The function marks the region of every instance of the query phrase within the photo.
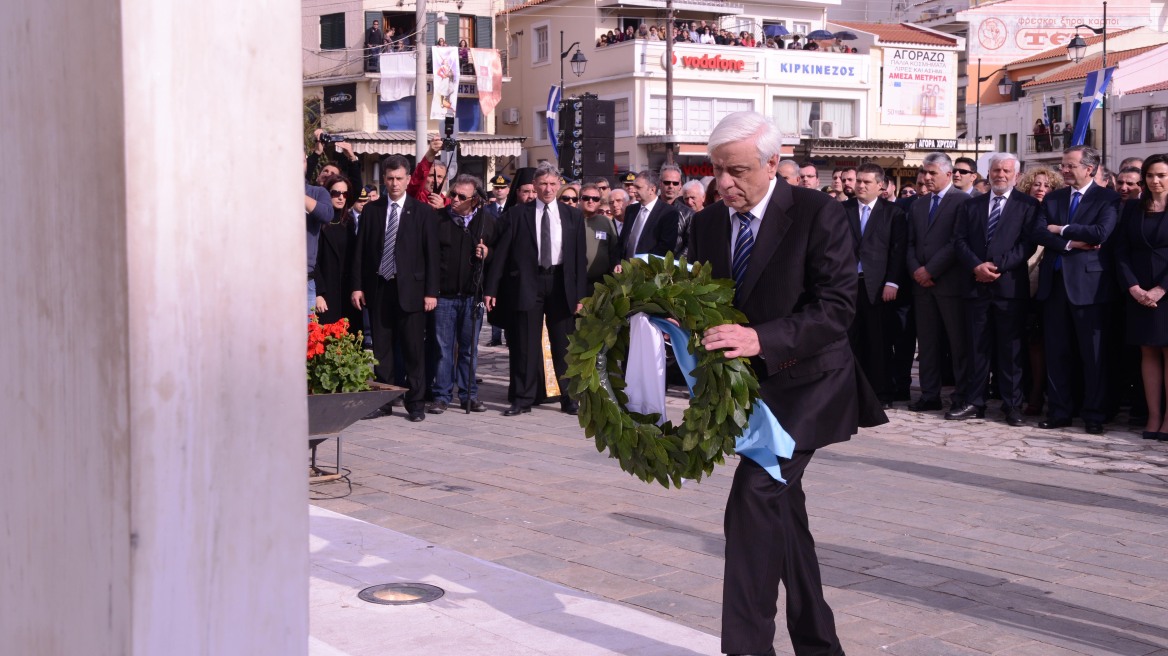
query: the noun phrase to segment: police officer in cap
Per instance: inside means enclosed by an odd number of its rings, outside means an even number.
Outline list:
[[[488,215],[497,220],[501,216],[509,194],[511,181],[500,174],[492,178],[490,182],[492,189],[492,200],[484,206],[484,210]]]

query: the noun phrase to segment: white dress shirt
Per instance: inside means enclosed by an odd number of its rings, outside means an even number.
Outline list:
[[[554,201],[546,206],[541,200],[537,199],[535,210],[535,231],[537,250],[542,242],[542,219],[545,207],[548,208],[550,218],[552,255],[551,262],[553,266],[562,265],[562,228],[558,208],[558,201]]]

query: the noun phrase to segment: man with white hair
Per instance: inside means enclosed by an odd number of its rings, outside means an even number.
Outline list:
[[[619,235],[624,223],[624,213],[630,203],[629,193],[622,189],[615,188],[610,190],[608,198],[612,210],[614,223]]]
[[[808,524],[802,476],[816,449],[849,439],[861,427],[888,421],[870,387],[857,370],[846,334],[854,316],[858,279],[852,240],[840,238],[849,231],[842,205],[823,194],[796,187],[777,177],[782,138],[776,126],[760,113],[739,111],[724,118],[710,135],[708,148],[721,200],[702,211],[693,222],[690,255],[693,262],[709,262],[714,276],[736,280],[734,306],[745,314],[748,323],[716,326],[703,333],[703,346],[709,350],[723,350],[727,358],[748,357],[761,378],[759,397],[796,443],[789,458],[758,452],[740,459],[728,498],[725,521],[726,545],[721,649],[728,654],[773,654],[778,585],[786,585],[787,625],[796,654],[842,654],[832,611],[824,599],[818,562]],[[763,467],[778,465],[783,484]]]
[[[800,180],[800,170],[798,164],[793,160],[783,160],[779,162],[778,173],[786,182],[792,186],[799,186]]]
[[[996,378],[1007,423],[1012,426],[1024,426],[1022,380],[1026,307],[1030,297],[1028,260],[1036,248],[1028,238],[1036,225],[1039,204],[1031,196],[1014,190],[1020,167],[1016,155],[996,152],[989,160],[990,192],[973,198],[958,207],[954,243],[957,258],[963,268],[974,280],[972,292],[967,301],[967,327],[970,345],[968,396],[965,406],[952,408],[945,419],[958,420],[984,416],[991,365],[996,364]]]
[[[687,206],[695,213],[699,212],[704,208],[705,198],[705,186],[699,180],[691,180],[683,185],[682,190],[682,197]]]

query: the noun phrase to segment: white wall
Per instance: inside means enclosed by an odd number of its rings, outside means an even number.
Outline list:
[[[9,495],[0,511],[0,632],[4,653],[109,655],[304,654],[307,650],[307,586],[304,364],[304,234],[301,226],[299,13],[280,3],[207,0],[193,13],[186,4],[156,0],[84,3],[44,0],[11,5],[0,29],[0,94],[5,117],[0,133],[11,161],[9,189],[25,191],[3,209],[0,267],[11,304],[0,363],[6,454],[3,473]],[[247,191],[261,166],[271,180],[262,195]]]

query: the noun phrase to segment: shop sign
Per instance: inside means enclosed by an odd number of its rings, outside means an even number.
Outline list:
[[[712,57],[707,53],[700,56],[684,56],[680,57],[674,52],[673,57],[673,62],[676,66],[679,61],[683,67],[692,69],[740,72],[745,70],[746,60],[725,58],[721,55],[716,55]],[[662,62],[666,61],[663,55]]]
[[[325,86],[323,90],[324,111],[328,114],[347,113],[356,111],[356,83],[345,84],[332,86]]]
[[[940,151],[949,150],[957,150],[958,139],[929,139],[921,138],[916,140],[915,149],[918,150]]]

